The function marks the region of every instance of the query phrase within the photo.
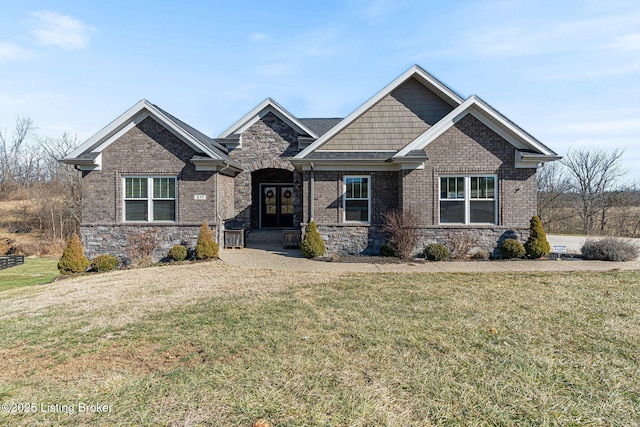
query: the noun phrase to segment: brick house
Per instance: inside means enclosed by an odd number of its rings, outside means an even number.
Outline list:
[[[220,241],[225,229],[302,229],[311,219],[316,222],[329,252],[377,253],[385,240],[382,230],[383,214],[392,209],[411,210],[420,216],[421,245],[454,231],[471,234],[480,246],[492,251],[504,237],[526,238],[529,220],[536,210],[536,169],[540,164],[561,158],[475,95],[464,99],[418,66],[413,66],[345,118],[299,119],[271,99],[267,99],[215,138],[210,138],[144,99],[60,161],[73,165],[82,172],[82,238],[88,257],[108,252],[126,259],[127,236],[152,228],[161,242],[157,257],[177,243],[195,244],[200,224],[206,220]]]

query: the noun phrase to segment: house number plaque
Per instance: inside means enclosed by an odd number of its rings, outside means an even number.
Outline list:
[[[194,200],[206,200],[206,195],[194,195]]]

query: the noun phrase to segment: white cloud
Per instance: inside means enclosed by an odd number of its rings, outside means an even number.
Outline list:
[[[640,33],[636,33],[632,34],[628,34],[617,38],[609,47],[614,49],[627,50],[625,51],[632,50],[640,50]]]
[[[255,32],[249,35],[249,40],[255,42],[262,42],[266,41],[270,39],[270,37],[268,34],[260,32]]]
[[[37,43],[44,46],[57,46],[66,50],[72,50],[84,48],[88,45],[90,34],[96,30],[73,17],[49,11],[39,11],[32,14],[35,19],[35,27],[31,32]]]
[[[0,42],[0,63],[3,62],[21,60],[28,59],[31,57],[31,53],[28,51],[13,43],[4,42]]]

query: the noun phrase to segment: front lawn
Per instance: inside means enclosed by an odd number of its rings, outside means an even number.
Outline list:
[[[58,260],[46,258],[25,258],[24,264],[6,269],[0,271],[0,292],[9,289],[20,287],[43,284],[51,282],[59,273],[57,266]]]
[[[249,426],[261,417],[279,426],[580,425],[638,425],[640,421],[640,297],[638,272],[521,274],[356,274],[318,278],[306,283],[283,272],[250,272],[256,276],[233,286],[247,286],[246,291],[218,290],[213,272],[229,281],[239,281],[240,270],[213,264],[147,269],[144,281],[135,277],[100,300],[84,293],[92,290],[91,276],[58,283],[56,293],[68,292],[67,302],[4,317],[0,310],[0,345],[4,368],[0,373],[0,401],[75,405],[75,413],[37,411],[29,414],[0,413],[0,425],[156,425]],[[211,293],[179,306],[157,303],[159,297],[173,301],[199,284],[211,283]],[[110,405],[109,413],[77,413],[79,402]],[[148,299],[151,311],[140,318],[135,298]],[[114,285],[127,275],[119,272],[100,276]],[[160,287],[161,280],[175,280],[184,286]],[[70,303],[77,289],[83,305]],[[291,281],[286,287],[272,288],[278,280]],[[110,305],[117,294],[121,301],[115,309]]]

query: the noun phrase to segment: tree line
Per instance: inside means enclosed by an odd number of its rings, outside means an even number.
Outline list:
[[[26,117],[17,117],[14,126],[11,130],[4,128],[0,130],[0,200],[8,201],[15,200],[28,200],[29,204],[24,204],[12,215],[12,219],[0,218],[0,225],[18,232],[23,231],[36,230],[41,232],[43,237],[49,239],[66,238],[78,229],[80,218],[80,176],[73,167],[59,163],[58,160],[72,151],[77,145],[77,137],[68,133],[64,133],[58,137],[39,136],[36,132],[36,128],[32,120]]]
[[[562,160],[545,164],[537,171],[538,195],[538,213],[544,223],[547,232],[594,235],[608,235],[632,237],[640,236],[640,191],[636,183],[625,180],[627,172],[622,165],[623,150],[617,148],[612,151],[581,148],[570,150]]]

